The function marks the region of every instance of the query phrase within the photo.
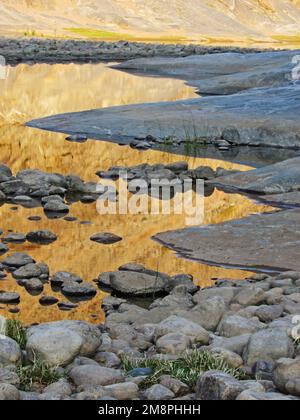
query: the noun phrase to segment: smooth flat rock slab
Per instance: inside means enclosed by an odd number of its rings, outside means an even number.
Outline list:
[[[224,130],[229,128],[236,131],[235,142],[242,145],[284,147],[282,148],[300,147],[300,121],[298,117],[300,113],[300,84],[273,88],[252,89],[243,93],[233,95],[208,97],[181,101],[144,104],[117,107],[57,115],[29,122],[28,126],[56,132],[61,132],[69,134],[85,135],[90,138],[113,141],[128,144],[136,137],[141,138],[151,135],[156,138],[167,138],[176,135],[177,138],[191,141],[197,132],[197,137],[221,137]]]
[[[294,56],[300,53],[300,51],[276,51],[271,52],[247,54],[235,53],[221,53],[209,55],[198,55],[181,58],[156,57],[151,59],[147,58],[141,58],[128,61],[114,66],[114,68],[119,69],[140,72],[148,74],[171,77],[185,80],[191,85],[196,87],[201,94],[218,95],[224,95],[231,94],[255,87],[279,86],[288,83],[291,79],[292,70],[295,66],[292,61]]]
[[[300,121],[298,117],[300,113],[300,84],[292,79],[294,65],[291,60],[300,51],[279,51],[281,52],[247,54],[229,53],[193,56],[182,59],[174,58],[136,60],[122,64],[119,68],[183,79],[205,93],[222,95],[181,101],[133,105],[58,115],[29,122],[27,126],[102,140],[116,141],[127,144],[138,138],[141,142],[149,135],[161,140],[175,136],[180,140],[191,141],[196,137],[201,138],[221,137],[225,130],[231,129],[236,144],[243,145],[284,147],[283,148],[300,147]]]
[[[286,193],[272,195],[260,196],[258,200],[274,206],[290,208],[296,207],[300,207],[300,191],[296,191],[292,192]]]
[[[213,184],[223,187],[227,187],[239,190],[269,195],[286,193],[298,191],[300,190],[300,157],[296,157],[288,160],[261,168],[218,178],[216,182],[212,181]]]
[[[294,209],[267,214],[258,214],[242,219],[219,224],[167,232],[158,234],[154,238],[164,245],[176,251],[183,257],[216,265],[233,266],[259,270],[270,269],[277,271],[286,270],[300,270],[300,264],[299,258],[300,252],[300,209]]]

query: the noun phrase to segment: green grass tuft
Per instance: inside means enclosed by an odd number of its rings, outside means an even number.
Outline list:
[[[172,377],[180,380],[192,388],[193,388],[202,373],[212,370],[217,370],[231,375],[235,378],[241,380],[246,378],[245,372],[241,369],[235,369],[230,367],[222,357],[214,355],[206,351],[193,350],[192,352],[188,353],[176,360],[169,360],[139,359],[131,359],[127,356],[123,358],[123,367],[126,372],[128,372],[136,368],[152,368],[154,373],[143,381],[140,386],[144,389],[158,383],[162,375],[171,375]]]
[[[5,335],[10,338],[14,340],[20,345],[21,349],[25,349],[26,345],[26,331],[24,327],[20,321],[16,319],[7,319],[5,325]]]
[[[20,379],[20,389],[24,391],[30,391],[39,387],[45,387],[54,383],[61,379],[62,375],[57,372],[57,367],[53,367],[48,365],[48,364],[37,359],[35,359],[32,364],[24,366],[18,366],[16,371]]]

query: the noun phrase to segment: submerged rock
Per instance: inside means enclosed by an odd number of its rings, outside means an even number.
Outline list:
[[[106,233],[100,233],[93,235],[90,239],[92,240],[90,241],[96,242],[100,244],[103,244],[108,245],[116,243],[122,241],[122,238],[114,234],[105,232]]]
[[[43,244],[49,244],[54,242],[57,240],[57,236],[53,233],[51,231],[45,230],[40,230],[42,231],[37,231],[29,232],[26,236],[26,238],[29,242]]]

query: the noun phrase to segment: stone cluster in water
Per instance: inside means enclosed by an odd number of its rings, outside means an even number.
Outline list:
[[[135,264],[127,264],[116,272],[100,276],[99,281],[106,283],[119,293],[120,297],[108,297],[103,300],[102,307],[106,314],[106,324],[97,326],[82,321],[63,321],[31,326],[26,329],[27,343],[23,352],[15,341],[10,338],[0,339],[0,399],[43,400],[99,400],[103,399],[128,400],[140,399],[145,400],[183,399],[188,400],[300,400],[300,348],[295,336],[294,314],[300,314],[300,272],[287,272],[277,276],[257,275],[244,281],[218,280],[213,287],[201,289],[195,286],[190,276],[179,275],[172,278],[162,273],[157,273]],[[152,368],[139,368],[129,371],[125,369],[124,356],[133,360],[145,359],[172,361],[196,352],[207,352],[223,360],[227,368],[244,370],[246,379],[237,379],[227,372],[214,370],[201,373],[194,387],[170,375],[161,375],[154,384],[145,387],[145,381],[153,372]],[[53,366],[62,377],[58,382],[45,386],[33,384],[31,391],[21,391],[17,365],[30,365],[36,357]],[[131,282],[133,286],[130,294],[140,296],[143,287],[146,294],[163,292],[163,296],[153,300],[148,310],[122,298]],[[59,283],[79,280],[59,273],[51,278]],[[155,273],[158,285],[153,283]]]
[[[46,39],[39,38],[33,39],[20,38],[18,39],[0,38],[0,46],[1,54],[6,58],[9,63],[15,64],[23,61],[44,62],[80,62],[108,60],[127,60],[135,58],[144,57],[164,56],[171,57],[183,57],[196,54],[211,54],[223,52],[258,52],[261,50],[253,49],[243,49],[232,47],[214,47],[194,45],[156,44],[137,42],[120,41],[116,42],[102,42],[79,40],[68,40]]]
[[[69,212],[69,204],[78,201],[85,203],[93,202],[106,191],[105,187],[95,182],[85,182],[77,176],[73,175],[64,176],[64,175],[52,173],[46,173],[39,170],[25,170],[18,172],[15,177],[6,165],[0,164],[0,202],[21,205],[28,208],[43,207],[46,214],[50,217],[62,217]]]

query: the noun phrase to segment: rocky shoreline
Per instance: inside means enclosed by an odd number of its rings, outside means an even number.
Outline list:
[[[127,144],[138,138],[141,144],[148,135],[163,141],[175,137],[180,140],[189,139],[191,143],[197,143],[198,138],[208,140],[221,137],[225,130],[226,140],[242,146],[263,146],[299,150],[300,145],[299,108],[299,81],[293,79],[294,67],[293,60],[300,52],[296,51],[277,51],[257,54],[223,53],[196,55],[178,58],[160,57],[131,60],[113,67],[120,70],[140,73],[151,76],[172,77],[184,80],[190,85],[197,88],[200,95],[205,96],[200,98],[170,102],[162,102],[123,106],[50,116],[27,123],[30,127],[73,135],[82,135],[89,138],[112,141],[119,140]]]
[[[263,51],[255,48],[221,47],[214,47],[190,44],[185,45],[181,44],[165,44],[122,41],[115,42],[53,39],[37,38],[2,38],[0,40],[0,54],[6,58],[8,64],[14,65],[22,62],[47,63],[63,63],[74,62],[79,63],[109,61],[120,61],[138,58],[163,56],[168,57],[183,57],[191,55],[208,54],[213,54],[223,52],[239,52],[246,53]]]
[[[158,276],[157,287],[164,287],[164,296],[153,300],[148,309],[132,304],[123,297],[109,296],[103,300],[102,307],[106,315],[105,324],[98,326],[79,321],[61,321],[25,327],[22,342],[17,335],[0,336],[0,400],[236,400],[300,400],[300,360],[299,331],[296,314],[300,314],[300,272],[287,272],[275,277],[258,275],[244,281],[218,280],[212,288],[200,289],[194,285],[191,276],[176,276],[171,278],[161,273],[155,273],[135,264],[128,264],[110,276],[110,285],[118,288],[121,295],[134,277],[140,278],[132,294],[139,294],[147,281],[148,285]],[[38,362],[50,371],[48,380],[34,379],[30,387],[24,378],[24,369],[33,373]]]

